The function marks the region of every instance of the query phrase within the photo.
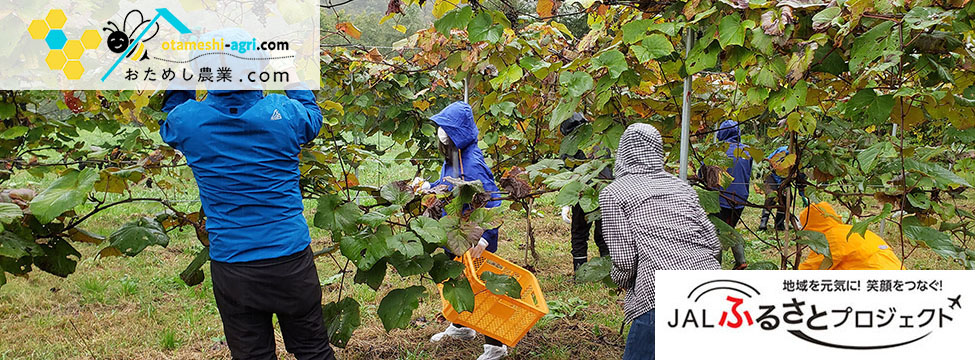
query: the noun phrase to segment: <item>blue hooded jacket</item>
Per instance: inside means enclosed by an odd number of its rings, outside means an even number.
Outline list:
[[[732,120],[726,120],[721,125],[717,135],[718,140],[729,143],[729,147],[726,154],[732,161],[732,165],[729,169],[729,173],[734,179],[731,185],[726,189],[721,190],[724,195],[741,202],[746,202],[749,195],[749,188],[753,162],[750,154],[743,150],[745,146],[740,143],[740,130],[737,122]],[[720,199],[720,206],[723,208],[732,208],[739,209],[745,206],[737,203],[731,204],[723,195]],[[748,158],[735,156],[735,154],[740,148]]]
[[[267,259],[292,255],[310,246],[309,230],[303,213],[298,156],[302,145],[314,139],[322,126],[322,116],[312,91],[288,91],[287,96],[277,95],[264,96],[261,91],[211,91],[203,102],[195,101],[192,91],[171,91],[166,94],[162,110],[170,111],[166,121],[161,123],[160,133],[164,141],[183,153],[195,177],[204,211],[207,217],[206,226],[209,233],[211,259],[220,262],[235,263]]]
[[[470,105],[459,100],[449,105],[438,114],[431,118],[439,127],[443,129],[461,152],[462,169],[455,168],[449,160],[444,162],[440,178],[431,186],[446,185],[452,189],[453,185],[445,181],[445,177],[453,177],[468,181],[481,180],[484,190],[493,194],[492,198],[498,198],[499,189],[495,183],[493,173],[487,165],[481,150],[477,145],[479,133]],[[487,229],[482,236],[489,244],[486,250],[492,252],[496,251],[498,239],[498,229]],[[500,200],[493,200],[486,204],[487,209],[502,205]]]

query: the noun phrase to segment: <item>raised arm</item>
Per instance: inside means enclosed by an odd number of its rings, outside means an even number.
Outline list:
[[[289,98],[299,103],[298,116],[294,119],[296,126],[298,142],[302,144],[305,144],[313,140],[318,134],[323,124],[323,119],[321,110],[317,104],[315,96],[313,92],[309,90],[289,90],[285,92]]]
[[[635,241],[632,235],[631,226],[612,192],[604,190],[599,197],[602,221],[602,233],[610,252],[610,256],[613,263],[612,278],[616,284],[625,289],[631,289],[634,285],[638,255]]]

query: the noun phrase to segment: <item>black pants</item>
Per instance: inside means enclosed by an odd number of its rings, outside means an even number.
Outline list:
[[[734,229],[739,221],[740,221],[742,214],[744,208],[737,209],[731,208],[726,208],[722,207],[719,214],[719,218]],[[743,244],[739,243],[731,246],[735,262],[735,266],[736,268],[746,263]],[[721,255],[719,252],[719,264],[721,261]]]
[[[329,342],[322,316],[322,291],[310,247],[295,254],[278,258],[241,263],[211,262],[212,281],[216,303],[221,316],[227,341],[233,359],[276,359],[272,314],[277,315],[287,352],[294,353],[297,359],[334,359],[334,354]]]
[[[585,211],[577,204],[572,208],[571,231],[571,253],[573,257],[573,262],[576,267],[588,261],[588,249],[589,233],[593,223],[587,222]],[[603,238],[602,231],[601,220],[595,221],[595,228],[593,238],[599,251],[600,256],[608,256],[609,252],[608,248]]]

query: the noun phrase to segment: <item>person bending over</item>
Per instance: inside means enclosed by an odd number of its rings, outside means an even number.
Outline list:
[[[628,127],[621,138],[614,169],[616,179],[600,193],[599,201],[602,213],[603,230],[613,265],[612,278],[626,293],[624,303],[625,321],[632,321],[623,356],[624,360],[654,360],[654,282],[656,270],[720,270],[716,256],[720,250],[720,245],[714,228],[698,201],[697,193],[687,183],[664,171],[662,140],[658,130],[648,124],[635,124]]]

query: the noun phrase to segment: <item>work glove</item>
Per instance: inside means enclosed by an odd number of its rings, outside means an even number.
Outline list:
[[[487,240],[481,237],[477,244],[473,245],[470,251],[473,258],[480,258],[485,250],[489,244]]]
[[[563,206],[565,207],[562,207],[561,212],[562,220],[567,224],[571,225],[572,222],[571,217],[571,207],[567,206]]]
[[[414,191],[415,194],[423,193],[422,192],[431,188],[431,184],[424,179],[420,177],[416,177],[409,183],[409,187]]]

